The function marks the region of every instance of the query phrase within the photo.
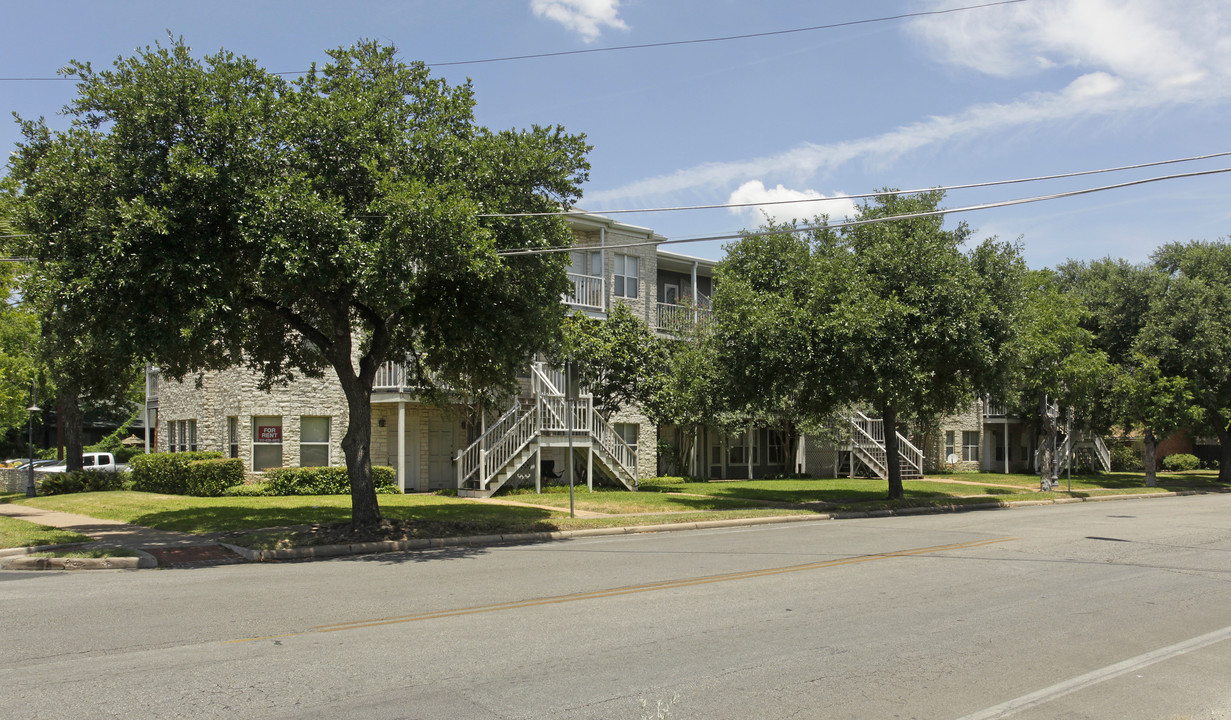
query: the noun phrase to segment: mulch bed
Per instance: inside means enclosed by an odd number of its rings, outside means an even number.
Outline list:
[[[142,550],[157,558],[160,568],[179,568],[202,567],[240,563],[247,562],[245,558],[220,545],[202,545],[196,546],[165,548],[157,548],[147,547]]]

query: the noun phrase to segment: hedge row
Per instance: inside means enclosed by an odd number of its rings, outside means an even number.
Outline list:
[[[134,490],[149,492],[207,497],[221,496],[227,488],[244,483],[244,463],[238,459],[224,459],[221,452],[184,452],[180,453],[158,453],[133,457],[131,471]]]
[[[346,467],[331,466],[294,468],[290,467],[272,468],[265,471],[265,491],[270,495],[284,496],[295,495],[345,495],[351,493],[351,486]],[[396,474],[392,468],[383,466],[374,466],[372,470],[374,483],[379,494],[397,493]]]
[[[97,491],[124,490],[130,483],[130,473],[124,472],[90,471],[79,471],[42,475],[37,482],[38,493],[42,495],[55,495]]]

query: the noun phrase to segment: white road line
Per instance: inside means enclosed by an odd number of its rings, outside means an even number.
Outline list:
[[[1221,629],[1169,646],[1152,651],[1070,679],[1043,689],[965,716],[958,720],[992,720],[1009,716],[1022,710],[1046,703],[1065,695],[1167,659],[1223,641],[1231,638],[1231,625]]]

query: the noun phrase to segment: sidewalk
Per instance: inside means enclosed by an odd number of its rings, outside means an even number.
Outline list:
[[[0,551],[0,557],[5,557],[6,568],[15,569],[35,564],[49,568],[70,567],[75,569],[149,567],[224,561],[239,562],[242,558],[223,547],[210,537],[179,532],[160,530],[81,515],[42,509],[11,503],[2,503],[0,507],[0,514],[40,525],[62,529],[90,537],[94,541],[80,545],[82,549],[121,547],[138,553],[137,558],[76,559],[72,562],[47,563],[56,558],[23,558],[31,549],[21,548]]]

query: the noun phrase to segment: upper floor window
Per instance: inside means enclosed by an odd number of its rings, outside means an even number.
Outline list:
[[[575,250],[570,253],[571,265],[569,271],[574,274],[593,276],[598,277],[602,277],[602,257],[600,251],[593,251]]]
[[[638,270],[638,257],[630,255],[614,254],[614,287],[613,292],[616,297],[638,298],[639,275]]]

